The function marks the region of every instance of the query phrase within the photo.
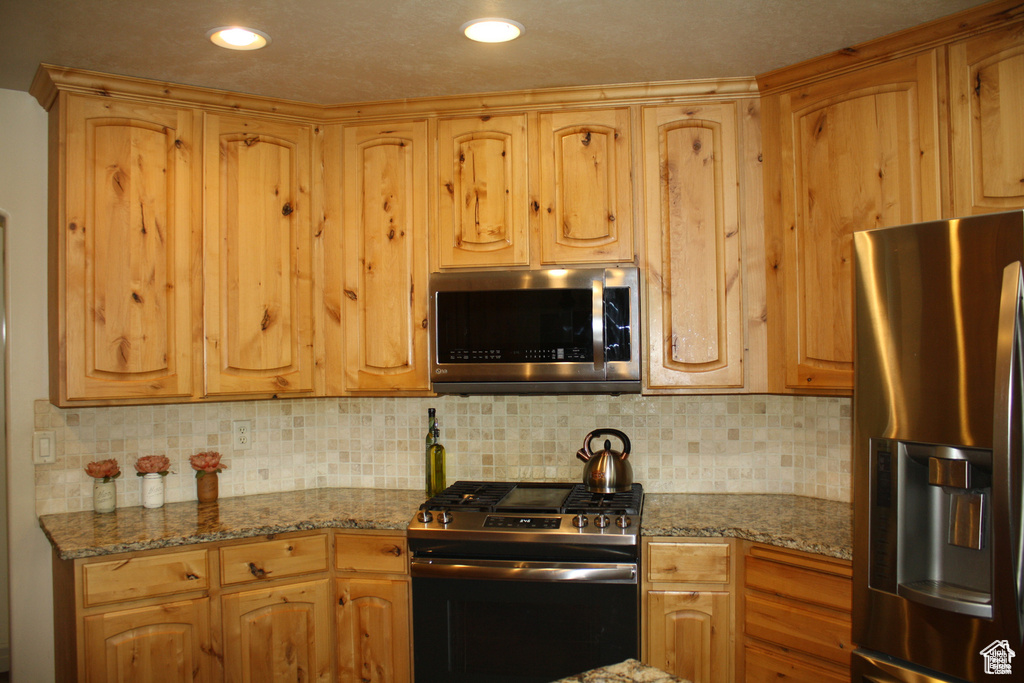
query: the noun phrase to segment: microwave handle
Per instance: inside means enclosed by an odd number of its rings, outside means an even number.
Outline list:
[[[604,284],[602,280],[592,280],[592,316],[593,350],[594,366],[595,370],[604,370],[605,366],[604,317]]]

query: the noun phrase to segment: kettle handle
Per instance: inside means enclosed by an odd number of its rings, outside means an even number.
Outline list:
[[[590,444],[593,439],[599,436],[606,435],[610,435],[619,439],[623,444],[622,458],[626,459],[630,453],[631,447],[629,438],[620,430],[608,428],[594,430],[589,433],[585,440],[584,448],[579,451],[577,455],[580,459],[585,461],[592,457],[592,453],[590,449]],[[586,458],[582,457],[585,452]]]

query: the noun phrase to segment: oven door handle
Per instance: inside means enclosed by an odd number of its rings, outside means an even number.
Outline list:
[[[425,578],[472,579],[515,581],[572,581],[592,583],[637,583],[637,566],[633,564],[591,563],[571,563],[489,560],[466,560],[435,558],[412,558],[411,563],[411,576]]]

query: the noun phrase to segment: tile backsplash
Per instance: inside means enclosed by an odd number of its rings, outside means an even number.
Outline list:
[[[141,455],[164,454],[172,461],[164,498],[170,502],[196,499],[195,484],[187,456],[202,450],[220,450],[228,467],[219,481],[221,497],[322,487],[422,488],[425,470],[423,453],[427,407],[436,407],[448,460],[448,479],[575,481],[581,477],[583,464],[574,456],[589,431],[600,427],[617,428],[630,436],[634,477],[649,492],[789,493],[841,501],[850,501],[851,407],[850,399],[764,395],[729,396],[495,396],[416,398],[326,398],[147,406],[59,409],[42,399],[35,403],[35,428],[56,431],[56,463],[36,466],[36,513],[41,514],[91,509],[92,481],[83,471],[89,461],[116,457],[124,474],[118,480],[118,506],[140,505],[140,490],[133,463]],[[251,420],[251,448],[237,451],[232,445],[232,421]]]

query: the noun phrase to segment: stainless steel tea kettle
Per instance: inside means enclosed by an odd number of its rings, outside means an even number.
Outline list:
[[[630,491],[633,481],[631,464],[627,461],[630,450],[630,441],[623,432],[613,429],[597,429],[589,433],[585,438],[584,447],[578,450],[577,457],[585,463],[583,478],[583,483],[588,491],[594,493],[612,493]],[[610,440],[605,440],[604,449],[595,453],[591,451],[590,444],[593,439],[603,435],[615,436],[623,443],[623,452],[611,450]]]

